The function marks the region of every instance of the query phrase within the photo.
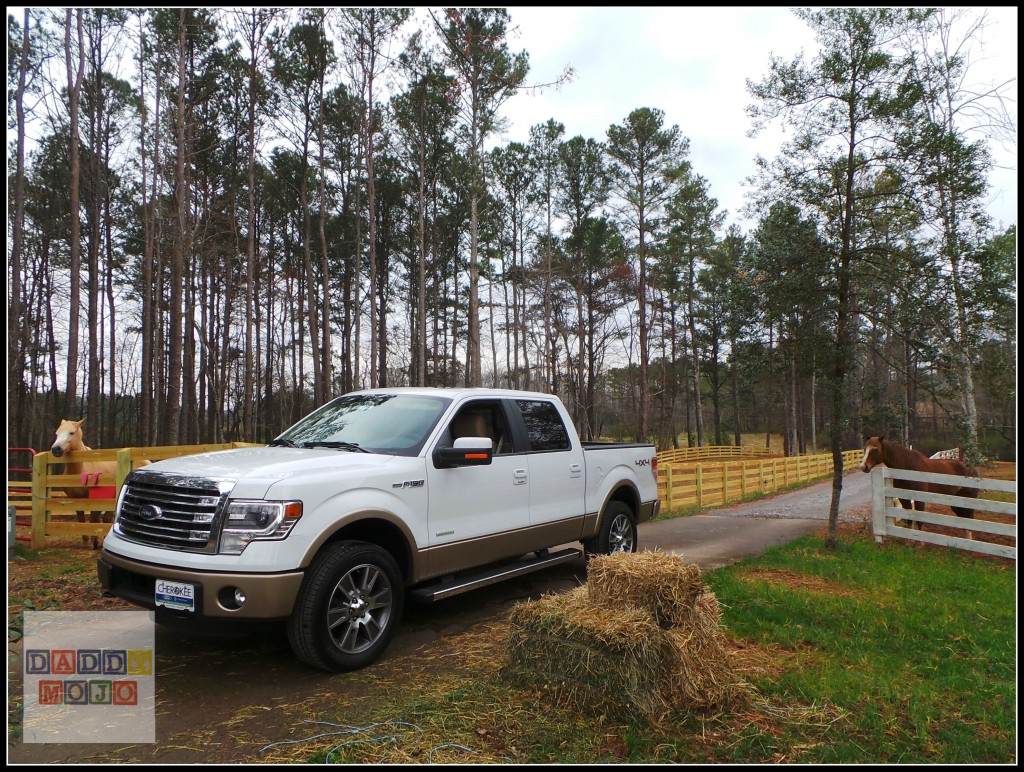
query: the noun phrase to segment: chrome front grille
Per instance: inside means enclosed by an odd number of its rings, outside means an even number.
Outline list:
[[[129,475],[122,491],[114,526],[117,533],[127,539],[152,546],[200,552],[215,552],[216,539],[227,496],[234,485],[233,481],[177,475],[140,470]]]

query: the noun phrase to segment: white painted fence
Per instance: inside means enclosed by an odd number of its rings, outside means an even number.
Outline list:
[[[976,511],[1016,515],[1017,504],[901,489],[898,480],[907,480],[973,487],[983,490],[1013,493],[1016,499],[1017,482],[927,473],[876,466],[872,471],[872,517],[875,540],[880,543],[886,537],[904,538],[1013,559],[1016,560],[1016,525],[992,522],[976,518],[964,518],[901,508],[896,499],[901,498],[929,503],[969,507]],[[896,525],[897,520],[928,523],[975,533],[986,533],[1010,536],[1014,539],[1014,546],[1004,546],[966,538],[922,531]]]

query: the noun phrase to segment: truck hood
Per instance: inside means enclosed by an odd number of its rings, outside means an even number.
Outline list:
[[[258,447],[223,450],[178,457],[156,462],[142,468],[141,473],[154,472],[195,477],[235,480],[234,496],[262,497],[271,485],[295,477],[307,477],[318,472],[336,475],[350,475],[363,476],[380,468],[394,460],[395,456],[333,449],[271,447]]]

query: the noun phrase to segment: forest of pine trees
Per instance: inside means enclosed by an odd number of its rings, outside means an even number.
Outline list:
[[[93,448],[271,439],[315,406],[352,389],[408,385],[512,387],[558,393],[584,436],[650,440],[660,446],[739,443],[744,435],[782,434],[788,454],[859,446],[862,433],[885,433],[926,450],[962,445],[974,459],[1015,454],[1016,230],[996,231],[985,211],[990,139],[1011,132],[999,85],[983,95],[958,91],[966,61],[950,30],[974,28],[970,14],[894,8],[841,8],[796,12],[815,31],[822,53],[807,61],[772,60],[765,72],[748,73],[751,127],[785,126],[789,138],[777,157],[758,159],[749,232],[726,220],[702,171],[692,164],[685,126],[667,125],[663,108],[622,103],[621,120],[600,137],[567,136],[557,116],[531,129],[528,143],[496,144],[504,106],[531,85],[528,52],[514,49],[511,13],[501,8],[151,9],[25,9],[8,20],[8,446],[47,448],[60,418],[84,418]]]

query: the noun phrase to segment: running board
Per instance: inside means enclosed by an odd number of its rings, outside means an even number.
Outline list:
[[[422,602],[431,602],[443,599],[485,586],[547,568],[579,558],[584,553],[579,549],[570,548],[556,553],[549,553],[545,550],[537,556],[525,561],[502,565],[464,576],[448,579],[441,582],[414,589],[409,592],[413,598]]]

